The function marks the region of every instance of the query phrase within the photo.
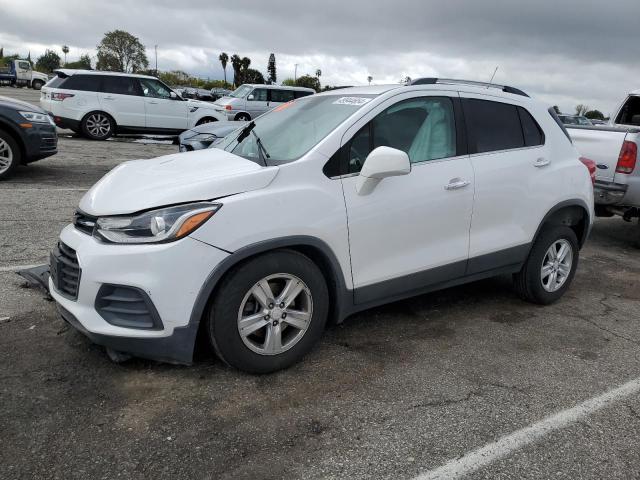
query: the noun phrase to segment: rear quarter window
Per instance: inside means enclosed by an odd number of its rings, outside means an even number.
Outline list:
[[[543,145],[545,140],[544,134],[541,128],[529,112],[525,109],[517,106],[525,142],[525,146],[529,147]]]
[[[62,88],[61,86],[68,78],[69,77],[64,77],[56,76],[47,82],[46,86],[52,88]]]
[[[100,87],[101,81],[100,77],[96,75],[74,75],[67,78],[58,88],[81,91],[85,91],[96,92],[100,91]]]

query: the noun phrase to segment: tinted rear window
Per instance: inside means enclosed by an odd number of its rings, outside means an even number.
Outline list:
[[[296,99],[299,98],[305,97],[313,94],[313,92],[305,91],[294,91],[294,96]]]
[[[67,78],[58,88],[62,88],[71,90],[86,91],[97,92],[100,88],[100,77],[95,75],[74,75]]]
[[[103,76],[102,91],[106,93],[129,95],[140,95],[141,93],[137,79],[129,77],[119,76]]]
[[[530,113],[523,108],[518,107],[518,111],[524,136],[525,143],[526,147],[542,145],[544,144],[544,133]]]
[[[513,105],[491,101],[472,99],[465,99],[464,104],[465,119],[469,135],[469,141],[470,153],[480,153],[525,147],[524,138],[517,107]]]
[[[56,88],[61,88],[60,86],[66,81],[68,77],[64,77],[56,76],[49,80],[46,85],[47,87]]]

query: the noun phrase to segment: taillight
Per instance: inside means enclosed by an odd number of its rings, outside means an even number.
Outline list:
[[[636,143],[629,141],[624,141],[622,146],[616,168],[616,173],[631,174],[635,168],[637,156],[637,147]]]
[[[63,101],[64,99],[74,97],[74,94],[64,93],[51,93],[51,100],[56,101]]]
[[[232,106],[230,105],[226,105],[225,108],[225,110],[232,110]]]
[[[596,176],[596,163],[592,160],[585,157],[580,157],[580,161],[587,167],[591,178],[592,184],[595,184]]]

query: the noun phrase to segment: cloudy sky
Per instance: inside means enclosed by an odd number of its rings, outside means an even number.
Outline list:
[[[153,66],[153,46],[158,44],[158,69],[180,69],[203,77],[222,78],[222,69],[216,58],[221,51],[251,57],[253,67],[265,72],[269,53],[276,53],[279,80],[294,76],[294,65],[298,63],[298,75],[322,70],[322,84],[365,85],[370,74],[374,83],[395,83],[404,77],[436,76],[488,81],[497,65],[495,82],[517,86],[550,104],[555,104],[568,113],[580,102],[609,114],[629,90],[640,89],[640,0],[634,0],[340,0],[311,2],[282,0],[254,1],[176,0],[55,0],[0,0],[0,44],[6,53],[32,54],[34,58],[49,47],[59,51],[62,44],[70,45],[69,62],[86,52],[95,57],[95,48],[106,31],[123,29],[141,38]]]

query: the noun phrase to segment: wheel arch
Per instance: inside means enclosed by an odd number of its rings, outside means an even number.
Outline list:
[[[204,123],[205,123],[204,120],[209,120],[212,122],[206,122],[208,123],[216,122],[220,120],[216,117],[211,115],[203,115],[202,117],[198,118],[195,124],[195,126],[198,126]]]
[[[79,122],[80,131],[85,131],[83,126],[86,119],[90,114],[98,113],[106,115],[110,118],[113,123],[113,131],[111,135],[115,135],[118,131],[118,124],[113,114],[104,109],[92,109],[83,114]]]
[[[234,120],[237,121],[238,121],[238,117],[242,115],[246,115],[251,121],[252,117],[248,112],[244,111],[238,111],[234,116]]]
[[[9,122],[7,122],[0,118],[0,130],[5,132],[12,137],[18,146],[20,150],[21,158],[21,165],[26,161],[26,147],[23,139],[20,133],[14,125]]]
[[[189,323],[193,325],[200,325],[203,317],[206,313],[221,281],[230,270],[240,264],[266,253],[279,250],[294,250],[310,258],[320,269],[325,279],[329,291],[330,303],[329,318],[335,322],[341,321],[347,314],[349,302],[348,291],[345,284],[343,271],[335,255],[329,246],[323,241],[315,237],[307,236],[289,236],[260,242],[241,248],[224,259],[209,275],[199,292],[193,307]]]
[[[533,239],[533,243],[537,239],[544,227],[548,225],[564,225],[569,227],[575,231],[579,246],[581,249],[589,235],[591,225],[590,210],[586,203],[580,199],[571,199],[559,203],[549,210],[540,223]]]

